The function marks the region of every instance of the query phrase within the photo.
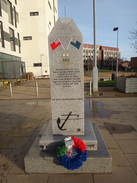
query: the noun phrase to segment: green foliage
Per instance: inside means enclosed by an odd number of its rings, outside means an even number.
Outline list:
[[[98,72],[112,72],[111,70],[101,69],[99,69]],[[91,72],[93,71],[91,70],[87,71],[89,70],[85,70],[84,73]],[[112,71],[114,72],[116,71]]]
[[[65,153],[66,155],[67,152],[67,147],[65,145],[65,141],[63,140],[59,145],[57,149],[57,157],[63,157]]]
[[[115,85],[115,80],[110,80],[106,81],[99,81],[98,84],[101,85]]]
[[[111,70],[101,69],[99,69],[98,72],[113,72]]]

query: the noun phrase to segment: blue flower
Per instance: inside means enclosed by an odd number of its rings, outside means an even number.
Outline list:
[[[85,148],[85,152],[83,152],[79,149],[77,150],[76,150],[75,154],[72,154],[72,158],[70,157],[66,154],[62,157],[58,157],[58,162],[62,164],[64,168],[67,168],[69,170],[74,170],[79,168],[82,167],[84,161],[85,162],[87,159],[88,154],[86,149]]]

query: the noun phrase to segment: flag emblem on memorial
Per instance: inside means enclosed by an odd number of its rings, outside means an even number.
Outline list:
[[[63,54],[61,60],[60,61],[63,65],[68,66],[72,61],[72,59],[71,59],[69,54],[67,53],[68,54]]]
[[[58,38],[57,40],[50,44],[50,45],[52,49],[53,50],[55,50],[59,45],[60,47],[61,43]]]
[[[70,44],[74,46],[78,49],[80,48],[81,43],[73,38],[72,37]]]

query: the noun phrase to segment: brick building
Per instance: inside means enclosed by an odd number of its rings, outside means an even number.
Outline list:
[[[137,57],[131,57],[131,68],[136,69],[137,69]]]
[[[113,66],[113,70],[114,70],[116,66],[117,56],[117,48],[113,47],[102,46],[100,45],[96,45],[97,54],[96,52],[97,58],[97,65],[99,69],[103,69],[101,68],[108,69],[112,69]],[[87,69],[91,69],[93,68],[94,54],[94,45],[88,44],[83,44],[83,54],[84,68]],[[120,64],[120,60],[121,54],[118,48],[118,58]]]

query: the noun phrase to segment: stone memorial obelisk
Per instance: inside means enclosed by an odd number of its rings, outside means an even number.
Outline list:
[[[49,51],[50,73],[51,99],[52,115],[52,119],[49,125],[53,129],[50,135],[47,139],[46,130],[41,139],[39,143],[41,149],[47,149],[49,144],[59,142],[65,136],[75,136],[79,137],[84,141],[87,146],[87,150],[97,150],[97,141],[92,127],[88,121],[85,125],[84,114],[84,82],[83,59],[83,37],[80,31],[75,23],[72,18],[63,18],[57,20],[56,24],[49,35],[48,39],[49,45]],[[87,134],[91,133],[91,135]]]
[[[84,120],[84,84],[83,57],[83,37],[80,31],[75,23],[72,18],[60,18],[56,23],[48,37],[49,52],[50,72],[51,105],[52,109],[52,119],[47,123],[49,124],[44,124],[37,137],[31,147],[28,153],[24,159],[25,165],[25,169],[27,173],[110,173],[112,170],[112,159],[110,155],[103,139],[96,124],[91,124],[90,120]],[[65,137],[73,136],[77,137],[83,141],[86,145],[88,151],[88,155],[87,160],[82,167],[77,170],[71,171],[66,169],[57,162],[57,158],[56,151],[59,144]]]
[[[84,85],[83,80],[84,82],[83,71],[83,36],[74,22],[70,17],[66,19],[59,19],[56,24],[56,25],[51,32],[49,36],[49,51],[50,73],[51,96],[52,116],[53,134],[56,135],[60,134],[65,135],[84,135]]]

